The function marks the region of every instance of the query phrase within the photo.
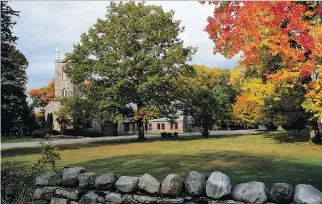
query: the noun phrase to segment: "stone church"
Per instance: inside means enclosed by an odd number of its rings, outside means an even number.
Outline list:
[[[173,123],[170,123],[168,118],[163,118],[155,119],[147,121],[144,125],[145,133],[147,134],[151,133],[172,132],[177,132],[179,133],[188,132],[192,130],[191,120],[190,116],[182,115]],[[63,68],[66,62],[64,58],[60,57],[59,45],[57,45],[56,53],[55,68],[55,98],[68,97],[77,94],[77,86],[71,83],[69,79],[63,71]],[[127,118],[122,121],[124,122],[119,122],[117,126],[117,135],[129,134],[137,132],[137,126],[131,118]],[[54,129],[60,131],[60,126],[56,120],[57,116],[55,113],[59,110],[61,106],[60,102],[54,100],[49,103],[45,108],[45,114],[53,113]],[[92,127],[97,129],[102,128],[93,121]],[[64,128],[73,128],[68,126]]]

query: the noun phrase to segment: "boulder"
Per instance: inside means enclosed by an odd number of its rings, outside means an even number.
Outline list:
[[[206,182],[206,192],[207,196],[213,198],[217,199],[222,197],[231,193],[231,187],[230,180],[228,176],[220,172],[213,172]]]
[[[126,204],[136,204],[137,203],[134,199],[132,195],[127,194],[123,196],[123,203]]]
[[[145,174],[139,178],[139,182],[138,185],[139,189],[140,189],[151,194],[159,194],[160,192],[160,188],[161,184],[160,181],[159,181],[150,175],[149,174]]]
[[[101,175],[97,177],[96,176],[95,183],[95,187],[99,190],[109,190],[113,188],[114,188],[114,186],[117,180],[117,176],[111,173],[106,174],[102,175]]]
[[[183,180],[177,175],[173,174],[169,174],[163,181],[161,187],[161,193],[165,195],[174,196],[180,195],[182,192],[183,184]]]
[[[107,204],[122,204],[122,195],[118,193],[113,193],[115,192],[111,193],[110,193],[106,195],[105,200]]]
[[[188,194],[192,195],[193,196],[200,196],[204,194],[205,192],[206,186],[206,182],[207,178],[204,174],[196,172],[197,171],[190,171],[188,174],[186,179],[184,183],[185,188]]]
[[[186,200],[186,198],[184,203],[187,204],[208,204],[213,200],[205,197],[195,197],[191,200]]]
[[[34,199],[49,200],[53,197],[54,197],[55,189],[56,191],[57,187],[45,187],[43,188],[36,188],[34,192],[33,197]]]
[[[65,168],[63,172],[62,185],[66,187],[78,187],[79,181],[78,182],[78,177],[80,174],[85,172],[85,168],[83,167],[75,167],[73,168]]]
[[[291,203],[292,201],[293,190],[292,185],[284,183],[275,183],[272,187],[270,192],[270,196],[269,196],[272,201],[276,203]]]
[[[210,204],[245,204],[242,202],[240,202],[232,200],[213,200],[207,203]],[[268,204],[267,202],[266,204]]]
[[[86,194],[80,199],[79,204],[98,204],[98,200],[99,196],[95,193],[92,191]]]
[[[91,188],[95,186],[95,181],[96,177],[95,173],[83,173],[78,176],[79,183],[79,187],[82,188]]]
[[[48,204],[48,201],[44,200],[35,200],[30,203],[32,204]]]
[[[62,181],[62,174],[50,173],[44,173],[36,178],[36,180],[35,185],[40,186],[54,186],[61,185]]]
[[[157,200],[157,204],[182,204],[184,203],[184,199],[182,198],[172,198],[174,199],[168,198],[161,198]]]
[[[54,198],[56,197],[52,198],[50,204],[70,204],[70,202],[68,199],[58,198]]]
[[[136,192],[135,191],[137,190],[138,186],[139,178],[137,177],[121,176],[115,184],[115,187],[120,191],[124,193]]]
[[[157,202],[157,198],[148,196],[140,195],[133,195],[134,200],[138,203],[147,204],[156,204]]]
[[[80,197],[80,192],[74,189],[70,188],[58,188],[57,190],[56,188],[55,196],[61,198],[67,198],[73,200],[78,200]]]
[[[239,184],[233,189],[232,196],[234,200],[244,202],[246,203],[259,204],[265,203],[267,200],[266,192],[267,190],[264,184],[265,183],[253,181],[251,182]]]
[[[105,198],[100,196],[97,198],[98,203],[101,204],[105,203]]]
[[[298,184],[297,186],[296,184],[295,191],[293,201],[297,204],[322,204],[322,193],[317,189],[310,185],[302,184]]]

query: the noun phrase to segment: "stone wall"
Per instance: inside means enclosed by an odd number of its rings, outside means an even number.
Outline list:
[[[119,204],[123,203],[128,204],[142,203],[143,204],[191,204],[204,203],[215,204],[219,203],[236,204],[250,203],[254,204],[269,203],[284,203],[307,204],[322,204],[322,193],[310,185],[300,184],[295,186],[294,191],[292,185],[284,183],[275,183],[269,191],[266,187],[264,183],[253,181],[246,183],[242,183],[232,187],[229,177],[223,173],[219,172],[213,172],[209,177],[201,173],[194,171],[190,172],[184,180],[175,174],[170,174],[161,182],[147,173],[140,177],[120,176],[110,173],[99,175],[92,173],[86,173],[84,167],[75,167],[73,168],[65,168],[63,173],[45,173],[36,178],[36,187],[33,198],[32,204]]]

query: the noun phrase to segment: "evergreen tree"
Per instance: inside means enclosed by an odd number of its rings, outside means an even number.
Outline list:
[[[49,129],[53,129],[53,114],[52,113],[48,113],[47,115],[46,122],[46,127]]]
[[[8,4],[8,2],[1,2],[1,102],[1,135],[20,135],[25,127],[26,113],[29,109],[26,99],[25,86],[27,80],[26,69],[28,65],[28,61],[20,51],[16,49],[15,44],[17,37],[12,35],[12,27],[17,23],[12,20],[12,16],[18,16],[19,12],[12,9]]]

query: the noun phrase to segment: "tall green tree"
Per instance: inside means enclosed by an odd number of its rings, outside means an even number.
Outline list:
[[[180,22],[173,19],[174,11],[167,12],[163,11],[162,7],[153,5],[146,5],[142,2],[116,3],[112,1],[107,9],[106,19],[98,19],[96,24],[91,27],[88,32],[81,35],[81,42],[74,46],[73,52],[66,55],[68,62],[66,69],[66,73],[75,84],[81,84],[86,80],[90,80],[90,83],[85,87],[83,91],[86,97],[90,95],[98,95],[102,98],[101,102],[102,108],[111,104],[121,109],[130,105],[143,117],[136,118],[139,134],[138,140],[145,140],[143,125],[144,113],[151,109],[159,109],[159,116],[173,116],[178,106],[181,105],[180,98],[176,93],[176,89],[175,78],[182,72],[190,67],[187,62],[196,50],[191,47],[184,48],[182,39],[181,41],[178,36],[185,29],[180,26]]]
[[[185,113],[192,116],[194,125],[201,128],[203,137],[209,137],[209,130],[211,130],[215,124],[222,126],[227,126],[231,120],[232,110],[232,104],[234,100],[235,95],[233,89],[228,84],[230,77],[230,70],[222,70],[214,68],[210,68],[202,65],[193,65],[194,69],[194,73],[193,76],[184,76],[180,77],[180,83],[183,90],[185,101],[184,109]]]
[[[26,100],[25,85],[27,81],[26,70],[28,62],[25,56],[15,47],[15,43],[18,38],[12,34],[12,27],[17,23],[12,20],[13,16],[18,16],[19,12],[12,9],[8,4],[8,2],[2,1],[1,4],[1,135],[20,135],[24,129],[27,118],[26,117],[26,111],[29,111],[28,105]]]

